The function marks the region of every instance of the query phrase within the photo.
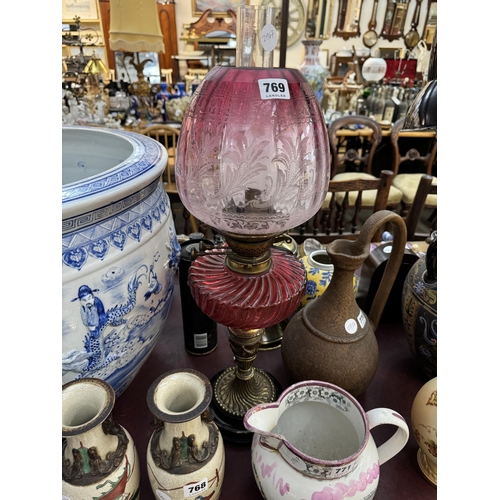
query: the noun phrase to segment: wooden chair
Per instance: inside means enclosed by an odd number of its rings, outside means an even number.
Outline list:
[[[161,76],[164,77],[165,77],[165,82],[170,85],[173,83],[172,80],[172,78],[173,68],[168,68],[166,69],[161,69]]]
[[[185,220],[184,227],[184,234],[188,235],[192,232],[198,232],[198,225],[196,220],[182,204],[175,181],[175,161],[177,145],[179,134],[179,129],[167,125],[160,124],[148,126],[143,133],[164,145],[168,153],[168,158],[167,165],[163,174],[163,184],[171,203],[178,203],[182,205],[183,215]],[[172,212],[175,219],[175,212],[172,206]]]
[[[313,238],[324,244],[339,238],[355,239],[359,234],[362,210],[368,205],[364,202],[364,197],[368,195],[374,199],[369,210],[365,210],[368,216],[377,211],[386,209],[390,191],[393,171],[383,170],[378,178],[364,178],[341,180],[332,179],[329,183],[328,194],[329,202],[327,206],[323,205],[314,218],[295,230],[288,232],[300,245],[306,238]],[[382,227],[372,241],[381,241]]]
[[[332,158],[331,167],[331,178],[340,173],[345,172],[364,172],[370,174],[375,153],[382,140],[382,130],[379,124],[375,121],[367,117],[356,115],[348,115],[335,120],[329,125],[328,132]],[[350,136],[342,137],[338,136],[338,131],[349,129]]]
[[[210,70],[206,69],[205,70],[201,69],[195,69],[189,68],[191,69],[188,69],[184,77],[186,84],[186,91],[189,92],[191,91],[191,86],[197,75],[200,82],[201,82],[208,72]]]
[[[331,169],[331,180],[339,181],[354,180],[373,180],[378,178],[372,172],[372,166],[376,150],[382,139],[382,129],[376,121],[367,117],[356,115],[352,115],[339,118],[331,123],[328,130],[332,158]],[[399,206],[403,195],[398,189],[391,185],[385,209],[396,210]],[[376,191],[363,195],[363,208],[373,208],[375,201]],[[341,139],[339,130],[349,129],[352,134]],[[322,207],[326,208],[330,202],[331,194],[329,192]],[[351,195],[348,206],[353,206],[354,199]]]
[[[194,80],[195,80],[195,76],[194,76],[187,74],[184,77],[184,78],[186,85],[186,92],[191,92],[191,85]]]
[[[437,206],[433,211],[431,218],[429,231],[424,233],[417,233],[417,228],[420,221],[423,210],[426,203],[426,200],[429,195],[437,195],[437,185],[433,183],[433,176],[425,174],[420,177],[419,184],[410,208],[405,220],[407,231],[407,237],[408,241],[426,240],[435,229],[436,231],[437,221]]]
[[[423,175],[428,175],[432,176],[434,163],[436,159],[437,149],[437,137],[433,137],[426,153],[421,152],[405,139],[410,148],[403,154],[401,153],[403,141],[401,135],[404,123],[404,117],[393,125],[391,133],[391,143],[393,159],[392,166],[395,176],[393,180],[393,185],[402,192],[401,208],[400,215],[405,219],[414,200],[419,184],[420,180]],[[437,194],[429,194],[425,201],[424,208],[437,208]],[[411,163],[411,172],[401,172],[403,164],[406,169]],[[437,176],[433,176],[432,184],[437,185]],[[421,172],[414,172],[418,170]]]

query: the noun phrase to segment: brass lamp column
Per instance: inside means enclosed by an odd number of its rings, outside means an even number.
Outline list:
[[[282,391],[281,385],[273,376],[264,370],[252,366],[257,354],[265,327],[283,320],[294,312],[304,292],[306,281],[305,271],[301,263],[288,252],[271,247],[276,235],[263,237],[257,236],[242,238],[238,235],[224,233],[227,244],[221,248],[213,248],[196,257],[190,268],[189,281],[193,296],[200,307],[206,314],[220,323],[228,326],[230,346],[237,364],[224,370],[212,379],[214,394],[212,404],[215,419],[225,438],[237,442],[245,442],[252,436],[242,425],[243,417],[249,409],[261,403],[274,401]],[[273,282],[279,286],[279,295],[269,284]]]

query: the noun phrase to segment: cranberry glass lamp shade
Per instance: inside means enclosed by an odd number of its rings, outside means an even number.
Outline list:
[[[320,106],[309,84],[300,71],[288,68],[218,67],[211,70],[197,89],[190,103],[182,124],[176,159],[176,181],[181,201],[195,217],[223,233],[237,235],[277,235],[297,226],[313,216],[324,202],[329,180],[329,145],[326,127]]]

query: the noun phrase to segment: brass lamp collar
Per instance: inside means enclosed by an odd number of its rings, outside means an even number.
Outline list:
[[[264,235],[242,235],[231,233],[221,233],[224,237],[227,244],[232,251],[227,254],[226,259],[226,265],[233,271],[243,274],[258,274],[266,271],[270,269],[272,264],[271,249],[275,239],[280,234]]]
[[[272,261],[271,258],[271,251],[267,250],[264,254],[257,257],[246,257],[239,255],[235,252],[231,252],[226,255],[226,265],[234,271],[243,274],[258,274],[266,271],[270,269]]]

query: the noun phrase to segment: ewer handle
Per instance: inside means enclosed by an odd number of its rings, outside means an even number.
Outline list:
[[[378,425],[387,424],[397,426],[398,428],[394,435],[390,437],[387,441],[377,448],[379,457],[379,464],[381,465],[386,462],[400,452],[407,443],[409,436],[409,429],[403,417],[395,411],[387,408],[376,408],[365,413],[368,419],[370,430]]]

